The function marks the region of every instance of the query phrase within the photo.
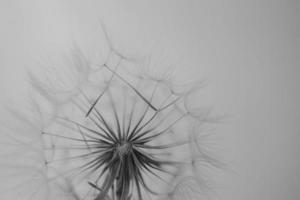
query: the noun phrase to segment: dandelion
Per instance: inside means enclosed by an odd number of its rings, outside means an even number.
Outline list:
[[[48,159],[45,165],[59,171],[58,175],[70,180],[74,193],[81,199],[99,200],[104,199],[126,200],[133,199],[159,199],[170,198],[172,193],[182,190],[190,190],[185,195],[200,195],[204,190],[192,170],[187,171],[193,165],[193,161],[204,155],[191,150],[192,143],[197,143],[198,138],[189,133],[190,127],[200,123],[204,123],[207,116],[204,117],[198,113],[199,117],[195,120],[195,115],[189,112],[186,107],[186,94],[176,93],[171,85],[170,79],[166,77],[158,79],[154,79],[146,75],[141,75],[139,71],[133,72],[132,66],[128,67],[126,61],[116,56],[119,60],[115,66],[109,66],[105,63],[101,66],[99,77],[103,82],[100,89],[87,86],[83,86],[78,94],[70,103],[60,115],[56,116],[55,124],[42,132],[46,144],[45,149]],[[58,173],[52,172],[54,180]]]
[[[47,82],[31,74],[30,79],[34,89],[41,100],[48,100],[52,106],[54,111],[46,124],[40,130],[41,142],[39,148],[42,152],[43,163],[41,162],[45,180],[47,181],[46,188],[49,199],[98,200],[129,200],[208,199],[208,186],[205,179],[201,174],[201,165],[210,166],[217,166],[218,162],[210,157],[202,146],[201,133],[198,128],[204,126],[210,119],[208,109],[192,108],[189,103],[191,94],[198,91],[199,85],[180,87],[173,82],[171,73],[166,73],[159,76],[152,76],[149,64],[147,74],[144,65],[136,63],[116,51],[106,34],[110,50],[104,62],[91,68],[91,63],[81,54],[76,54],[70,67],[75,79],[68,76],[58,78],[58,84],[51,80]],[[38,107],[43,107],[41,102]]]

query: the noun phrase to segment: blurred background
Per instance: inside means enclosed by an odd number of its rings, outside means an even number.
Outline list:
[[[222,200],[300,200],[300,108],[299,104],[300,100],[300,3],[296,0],[253,0],[249,1],[239,0],[218,1],[186,0],[165,0],[157,1],[143,0],[111,1],[91,0],[44,0],[0,0],[0,88],[2,104],[22,104],[22,98],[28,91],[25,75],[31,66],[38,66],[40,59],[58,57],[69,50],[75,44],[80,47],[90,60],[96,63],[103,47],[103,34],[101,30],[100,21],[104,23],[116,49],[131,58],[140,58],[151,55],[157,62],[158,71],[161,63],[176,67],[174,76],[180,81],[195,79],[205,80],[206,85],[199,99],[199,105],[212,106],[214,113],[226,116],[214,131],[217,137],[213,151],[227,164],[226,168],[214,175],[216,198]]]

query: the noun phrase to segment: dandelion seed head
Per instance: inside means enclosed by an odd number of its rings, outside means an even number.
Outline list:
[[[181,191],[185,190],[189,193],[196,191],[194,195],[198,196],[197,182],[193,182],[192,190],[188,186],[184,187],[182,181],[178,181],[178,177],[182,177],[193,174],[193,170],[189,170],[193,166],[200,155],[190,148],[192,142],[197,143],[197,138],[191,138],[190,128],[196,122],[185,107],[184,95],[174,92],[164,81],[128,73],[128,63],[124,64],[127,60],[116,62],[110,60],[110,64],[114,63],[115,65],[98,68],[104,72],[99,74],[103,84],[99,87],[94,87],[88,84],[84,85],[78,95],[62,107],[61,111],[51,126],[43,132],[45,142],[47,158],[47,166],[55,171],[50,170],[48,175],[55,180],[56,176],[62,176],[67,178],[74,189],[73,193],[80,198],[87,198],[92,200],[109,199],[160,199],[169,195],[170,186],[173,185],[173,195],[171,199],[177,199],[182,195]],[[196,199],[189,197],[185,195],[185,199]]]
[[[202,175],[202,166],[212,166],[216,163],[202,146],[205,142],[198,136],[202,134],[198,127],[204,126],[209,117],[210,111],[200,107],[191,106],[192,94],[197,93],[202,85],[195,83],[181,85],[172,79],[172,70],[161,73],[154,69],[158,62],[141,61],[137,62],[124,56],[115,49],[110,41],[106,38],[111,49],[103,63],[97,64],[89,62],[79,49],[75,49],[64,69],[65,74],[56,68],[50,68],[45,79],[34,74],[30,74],[30,79],[33,87],[38,95],[52,106],[54,111],[49,119],[49,123],[40,130],[42,139],[43,165],[46,170],[46,177],[48,181],[48,192],[56,199],[95,200],[142,200],[185,199],[205,199],[206,187],[206,180]]]

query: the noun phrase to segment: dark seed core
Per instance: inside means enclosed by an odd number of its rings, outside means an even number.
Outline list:
[[[122,141],[116,145],[116,151],[118,154],[120,158],[121,158],[129,154],[130,154],[130,153],[132,150],[132,144],[130,142],[126,141]]]

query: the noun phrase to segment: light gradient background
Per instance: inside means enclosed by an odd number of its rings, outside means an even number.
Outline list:
[[[182,80],[196,78],[204,79],[208,83],[198,103],[213,106],[215,113],[227,115],[223,123],[217,126],[216,132],[218,136],[216,152],[225,160],[229,169],[215,175],[217,197],[221,200],[300,200],[300,105],[300,47],[300,3],[296,0],[230,0],[226,1],[174,0],[147,1],[143,0],[110,1],[90,0],[47,0],[0,0],[0,85],[2,102],[20,103],[27,87],[24,77],[26,67],[37,64],[36,60],[45,55],[57,55],[69,48],[74,42],[91,55],[101,44],[97,39],[100,31],[99,18],[104,22],[117,48],[129,56],[160,55],[177,68],[175,76]]]

